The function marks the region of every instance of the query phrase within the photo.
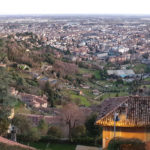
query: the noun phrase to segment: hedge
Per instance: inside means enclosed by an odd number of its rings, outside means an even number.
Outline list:
[[[118,138],[114,138],[109,142],[108,146],[108,150],[145,150],[145,143],[138,139],[132,139]]]
[[[60,143],[65,143],[63,142],[70,144],[80,144],[85,145],[89,146],[87,145],[92,146],[97,146],[102,145],[102,144],[101,140],[102,141],[100,137],[95,138],[86,136],[85,137],[73,138],[72,141],[69,141],[69,139],[62,139],[50,136],[46,136],[42,137],[39,141],[41,142],[45,142]]]

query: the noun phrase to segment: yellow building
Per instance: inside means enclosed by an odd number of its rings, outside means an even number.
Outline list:
[[[120,97],[107,99],[104,101],[102,103],[97,109],[99,112],[99,116],[96,122],[97,125],[99,125],[103,126],[103,148],[106,148],[110,140],[115,137],[130,138],[137,138],[145,142],[149,142],[150,140],[150,97],[130,96],[128,97]],[[119,119],[117,120],[119,121],[114,121],[114,115],[117,114]]]

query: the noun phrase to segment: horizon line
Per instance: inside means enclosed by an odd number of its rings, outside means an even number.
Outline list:
[[[47,14],[46,13],[44,14],[41,13],[41,14],[34,13],[36,14],[32,13],[34,14],[24,14],[20,13],[22,14],[0,14],[0,16],[150,16],[150,14],[130,14],[122,13],[124,14],[119,13],[121,14],[111,13],[113,14],[109,13],[88,13],[90,14],[86,13],[71,13],[57,14],[58,13],[54,14],[53,13]]]

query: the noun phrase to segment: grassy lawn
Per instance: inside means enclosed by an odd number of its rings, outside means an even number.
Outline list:
[[[78,99],[80,100],[80,103],[81,105],[90,106],[90,102],[88,101],[86,97],[79,95],[75,95],[73,94],[70,96],[71,98],[74,102]]]
[[[94,74],[97,80],[100,80],[100,75],[99,70],[95,70],[97,71],[94,71]]]
[[[33,143],[29,145],[36,148],[39,150],[75,150],[76,145],[75,147],[75,145],[67,144],[56,144],[52,143],[54,144],[45,143],[41,143],[37,142],[39,143]]]
[[[150,77],[149,77],[145,79],[143,80],[145,81],[150,81]]]
[[[92,73],[93,72],[89,69],[81,68],[79,68],[79,73],[82,74],[88,73]]]
[[[85,74],[89,73],[90,74],[95,75],[96,79],[99,80],[100,80],[100,77],[99,70],[89,70],[91,69],[80,68],[79,71],[80,74]]]
[[[91,99],[93,99],[95,97],[92,93],[92,90],[90,89],[81,89],[82,92],[83,90],[83,92],[86,96],[87,97]]]
[[[22,102],[18,102],[18,103],[15,107],[15,114],[18,113],[23,113],[30,114],[32,112],[30,110],[26,108]]]
[[[126,92],[119,92],[118,94],[116,93],[105,93],[105,94],[101,96],[101,100],[107,99],[108,98],[118,97],[122,96],[126,96],[130,95]]]
[[[146,67],[146,65],[144,64],[136,64],[133,69],[135,72],[136,73],[140,73],[144,71]]]
[[[141,88],[144,88],[145,87],[150,89],[150,85],[141,85]]]
[[[86,106],[90,106],[91,105],[90,102],[89,102],[87,97],[86,96],[88,95],[82,96],[83,95],[78,95],[75,91],[69,90],[64,90],[63,93],[64,95],[70,97],[71,100],[76,103],[82,105]]]

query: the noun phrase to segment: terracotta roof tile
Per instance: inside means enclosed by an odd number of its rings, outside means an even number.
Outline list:
[[[100,119],[112,111],[116,108],[121,104],[130,98],[128,97],[117,97],[113,98],[110,98],[105,100],[98,106],[92,108],[94,112],[95,111],[98,112],[99,116],[98,115],[98,119]]]
[[[6,144],[14,146],[19,146],[23,148],[27,148],[31,150],[36,150],[36,149],[22,144],[9,140],[0,136],[0,142]]]

